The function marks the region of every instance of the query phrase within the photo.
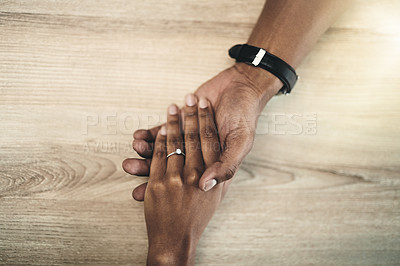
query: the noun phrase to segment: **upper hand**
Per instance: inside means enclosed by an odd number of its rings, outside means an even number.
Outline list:
[[[199,187],[204,190],[210,189],[214,179],[219,183],[223,182],[232,178],[236,172],[240,164],[251,148],[253,143],[258,117],[267,102],[280,88],[276,83],[272,84],[270,90],[261,88],[246,75],[244,73],[243,69],[235,65],[235,66],[225,70],[199,87],[195,93],[200,99],[200,106],[205,98],[210,101],[214,109],[215,115],[215,119],[222,148],[221,154],[217,161],[208,167],[200,179],[199,183]],[[134,134],[133,148],[137,151],[138,154],[149,159],[128,159],[124,161],[123,166],[126,172],[137,175],[149,175],[149,160],[151,159],[153,143],[160,126],[149,130],[137,130]],[[143,200],[145,188],[145,184],[136,188],[133,193],[133,197],[138,200]],[[188,95],[186,99],[186,103],[192,96]],[[268,75],[265,71],[261,74]]]

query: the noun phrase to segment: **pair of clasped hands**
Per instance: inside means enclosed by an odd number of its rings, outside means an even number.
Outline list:
[[[167,112],[167,124],[148,130],[139,130],[134,133],[133,147],[144,159],[133,158],[123,161],[123,167],[126,172],[136,175],[149,176],[149,181],[134,189],[133,196],[138,201],[144,201],[145,216],[148,234],[149,247],[147,265],[189,265],[194,263],[196,246],[204,230],[221,201],[229,185],[231,179],[237,170],[241,162],[252,146],[258,116],[272,93],[263,94],[252,85],[241,72],[240,66],[235,66],[224,71],[200,87],[195,94],[186,95],[185,106],[180,110],[177,105],[170,105]],[[185,155],[179,154],[168,155],[178,150],[183,151]]]

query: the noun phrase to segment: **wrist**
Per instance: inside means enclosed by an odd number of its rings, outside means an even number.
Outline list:
[[[252,66],[245,63],[236,62],[233,67],[249,84],[249,85],[261,98],[265,98],[267,101],[278,93],[279,90],[283,87],[283,83],[275,76],[271,73],[261,68]]]
[[[183,241],[183,242],[177,245],[176,243],[170,244],[150,244],[148,249],[147,264],[148,266],[159,265],[193,265],[194,263],[196,249],[196,245],[194,244]]]

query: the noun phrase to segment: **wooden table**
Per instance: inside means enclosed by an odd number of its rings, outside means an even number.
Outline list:
[[[146,179],[125,174],[121,168],[123,158],[137,156],[131,149],[132,132],[137,128],[150,127],[164,121],[166,107],[173,102],[182,103],[183,96],[232,63],[226,51],[233,44],[245,42],[263,5],[263,1],[194,1],[172,0],[160,1],[92,0],[60,1],[37,0],[33,1],[2,1],[0,7],[0,264],[124,264],[141,265],[145,263],[147,243],[142,204],[131,200],[131,190]],[[324,35],[298,70],[301,79],[290,96],[275,97],[268,105],[260,119],[255,146],[243,164],[222,204],[202,237],[196,261],[198,265],[271,265],[294,264],[334,265],[343,264],[355,265],[400,264],[400,3],[396,1],[360,0]]]

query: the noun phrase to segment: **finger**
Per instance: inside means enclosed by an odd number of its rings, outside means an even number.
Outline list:
[[[253,142],[254,136],[253,134],[244,133],[242,134],[233,131],[227,137],[225,141],[225,149],[221,155],[219,161],[214,163],[209,167],[205,171],[199,181],[199,186],[202,190],[207,191],[214,187],[216,184],[224,182],[230,179],[234,176],[238,169],[240,164],[244,158],[250,150]]]
[[[150,143],[144,140],[138,139],[134,139],[132,143],[132,146],[133,148],[141,157],[146,158],[150,158],[152,157],[153,149],[153,143]]]
[[[199,133],[198,116],[197,106],[196,102],[197,100],[193,93],[186,96],[186,105],[183,110],[184,124],[184,128],[185,150],[186,154],[184,170],[186,179],[185,182],[189,184],[197,184],[198,182],[200,171],[202,171],[203,165],[203,160],[201,150]]]
[[[214,163],[219,160],[220,155],[221,151],[219,141],[216,125],[214,120],[214,116],[212,108],[208,101],[205,97],[200,97],[199,102],[199,106],[198,110],[199,114],[200,138],[201,142],[201,146],[204,162],[206,167],[210,166]]]
[[[150,170],[150,175],[149,183],[153,180],[160,179],[164,176],[166,168],[166,129],[164,125],[159,131],[155,141],[154,147],[154,151],[151,163]]]
[[[160,129],[162,125],[158,126],[157,126],[148,130],[142,129],[136,130],[133,135],[134,139],[139,139],[144,140],[148,142],[154,142],[156,138],[157,134]]]
[[[140,129],[135,131],[133,135],[134,139],[132,143],[132,146],[135,151],[141,156],[145,158],[151,158],[153,151],[153,145],[156,138],[158,132],[162,125],[161,125],[148,130]]]
[[[180,149],[181,152],[183,152],[183,142],[180,127],[179,108],[174,104],[168,108],[167,125],[167,153],[168,155]],[[183,168],[184,162],[184,156],[179,154],[172,154],[167,160],[167,176],[171,177],[175,177],[179,176]]]
[[[138,186],[132,191],[132,195],[135,200],[140,201],[144,201],[145,192],[147,187],[148,182],[147,184],[147,182]]]
[[[149,159],[128,158],[123,161],[122,166],[125,172],[126,172],[133,175],[144,176],[148,176],[150,172],[150,166],[151,160]]]

